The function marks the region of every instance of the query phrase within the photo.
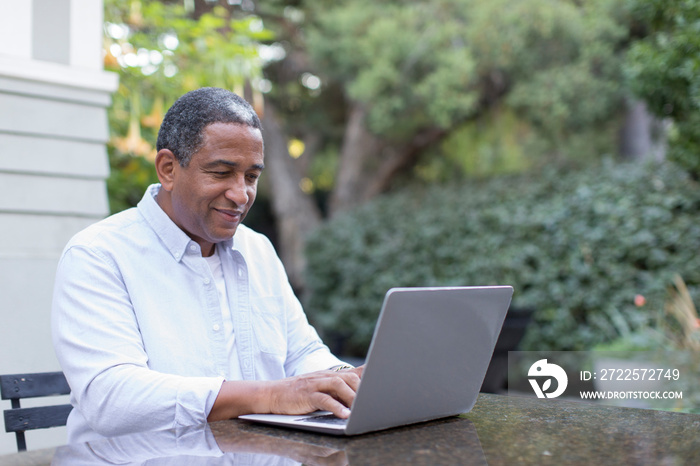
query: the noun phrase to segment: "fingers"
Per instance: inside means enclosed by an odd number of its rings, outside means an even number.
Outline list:
[[[312,412],[316,410],[329,411],[337,417],[345,419],[349,417],[351,411],[346,406],[328,394],[320,393],[316,393],[313,397],[313,404],[316,408],[308,412]]]
[[[334,375],[341,377],[346,384],[355,392],[358,390],[360,384],[363,367],[344,370],[343,371],[335,372]]]
[[[354,373],[360,378],[362,377],[364,370],[365,366],[364,364],[362,365],[349,370]]]
[[[321,371],[281,380],[273,383],[274,385],[271,402],[271,412],[279,414],[305,414],[319,409],[329,411],[340,418],[347,418],[350,413],[349,408],[352,404],[360,384],[360,376],[361,370],[351,369],[337,372],[331,371]]]
[[[319,387],[319,395],[316,399],[320,401],[320,409],[331,411],[337,416],[343,418],[347,418],[350,413],[348,408],[352,406],[359,383],[359,378],[354,374],[343,374],[327,379],[328,385]]]

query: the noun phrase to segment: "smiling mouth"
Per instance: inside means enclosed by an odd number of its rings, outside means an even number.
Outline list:
[[[215,208],[214,210],[222,215],[227,221],[232,222],[240,221],[241,220],[243,216],[243,212],[223,209],[217,209]]]

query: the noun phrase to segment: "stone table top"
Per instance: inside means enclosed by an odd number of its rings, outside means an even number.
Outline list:
[[[471,412],[455,417],[353,437],[337,437],[253,424],[242,420],[223,421],[189,428],[137,434],[92,442],[0,457],[0,464],[17,465],[51,464],[56,465],[104,464],[251,464],[282,465],[303,463],[311,465],[398,464],[452,465],[465,464],[510,465],[514,464],[599,465],[609,464],[664,465],[700,464],[700,415],[607,406],[591,403],[485,394],[480,394],[477,403]]]

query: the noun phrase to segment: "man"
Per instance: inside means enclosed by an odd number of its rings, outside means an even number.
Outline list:
[[[58,266],[52,310],[52,325],[55,350],[72,390],[70,399],[74,407],[68,420],[69,442],[76,442],[140,431],[170,428],[236,417],[246,413],[276,413],[299,414],[324,409],[346,418],[360,381],[361,369],[349,367],[332,355],[309,324],[290,287],[282,265],[268,240],[241,224],[255,199],[258,180],[264,168],[261,123],[248,102],[223,89],[203,88],[184,95],[168,110],[159,132],[155,164],[160,184],[150,186],[137,207],[114,215],[77,234],[66,246]]]

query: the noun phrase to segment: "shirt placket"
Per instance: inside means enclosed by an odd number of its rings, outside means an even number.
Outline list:
[[[227,261],[224,267],[230,267],[228,275],[236,278],[231,281],[227,280],[227,288],[234,326],[234,332],[236,332],[236,342],[241,372],[244,380],[255,380],[255,370],[253,348],[253,339],[251,323],[250,290],[247,263],[239,251],[233,250],[230,253],[231,262]]]
[[[217,288],[210,268],[201,255],[201,248],[193,241],[187,246],[187,255],[192,264],[193,269],[196,270],[204,291],[204,307],[209,325],[208,331],[213,355],[216,375],[227,378],[229,374],[228,361],[228,355],[226,351],[226,341]]]

